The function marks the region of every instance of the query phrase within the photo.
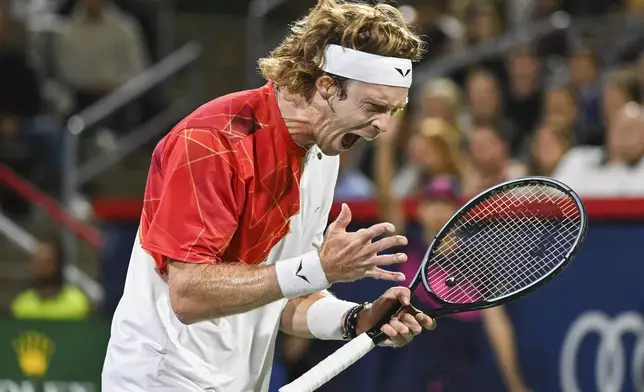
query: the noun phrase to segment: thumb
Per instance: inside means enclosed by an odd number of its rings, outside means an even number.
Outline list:
[[[337,230],[345,230],[351,221],[351,212],[347,204],[343,203],[341,207],[341,211],[331,226],[330,229],[334,231]]]

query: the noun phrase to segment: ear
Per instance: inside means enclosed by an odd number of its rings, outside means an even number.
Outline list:
[[[317,91],[324,100],[329,100],[332,96],[336,94],[336,89],[333,78],[327,75],[323,75],[317,79],[315,84]]]

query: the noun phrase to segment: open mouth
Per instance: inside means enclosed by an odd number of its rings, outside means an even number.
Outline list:
[[[341,141],[342,145],[342,149],[350,149],[360,138],[361,137],[357,135],[352,133],[348,133],[344,135],[343,136]]]

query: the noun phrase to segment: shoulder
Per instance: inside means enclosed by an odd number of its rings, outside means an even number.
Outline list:
[[[233,141],[241,139],[268,125],[269,119],[267,114],[265,88],[255,89],[228,94],[205,103],[179,123],[178,128],[195,128],[210,129]]]

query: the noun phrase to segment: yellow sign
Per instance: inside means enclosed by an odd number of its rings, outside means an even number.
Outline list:
[[[28,377],[41,377],[45,375],[49,366],[50,361],[55,349],[55,344],[49,337],[39,332],[33,331],[27,331],[21,334],[12,342],[17,356],[19,366],[24,375]]]

